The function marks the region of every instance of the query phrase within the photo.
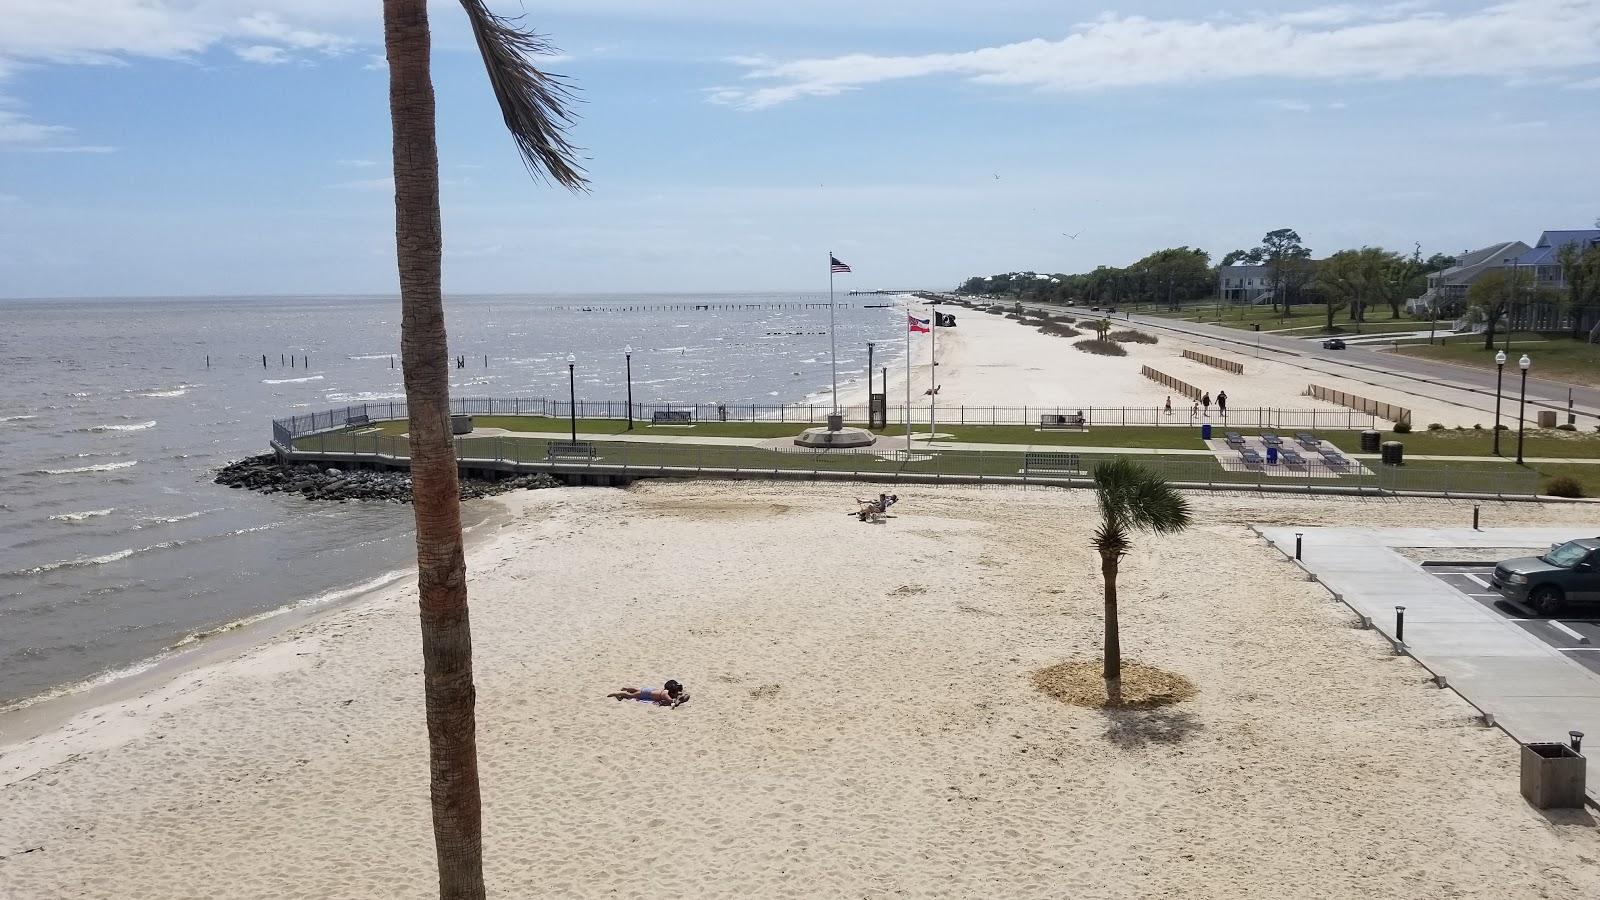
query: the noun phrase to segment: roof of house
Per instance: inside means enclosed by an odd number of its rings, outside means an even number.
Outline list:
[[[1559,265],[1559,253],[1562,248],[1570,244],[1578,244],[1583,247],[1593,246],[1600,243],[1600,229],[1588,229],[1584,230],[1560,230],[1543,232],[1536,246],[1516,259],[1519,266]]]
[[[1519,241],[1500,243],[1464,253],[1459,257],[1457,265],[1437,273],[1438,283],[1443,284],[1456,283],[1461,277],[1475,277],[1482,269],[1496,265],[1515,257],[1519,258],[1530,250],[1527,245]]]

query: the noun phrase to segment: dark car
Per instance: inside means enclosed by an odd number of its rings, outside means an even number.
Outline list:
[[[1526,604],[1543,615],[1555,615],[1568,605],[1600,603],[1600,537],[1570,541],[1556,546],[1542,556],[1513,559],[1499,563],[1491,577],[1491,586],[1508,600]]]
[[[1346,343],[1341,339],[1334,338],[1322,341],[1322,349],[1338,350],[1342,350],[1346,349]]]

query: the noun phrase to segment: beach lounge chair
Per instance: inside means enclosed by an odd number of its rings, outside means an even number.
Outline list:
[[[1286,466],[1298,466],[1303,467],[1306,463],[1305,458],[1295,449],[1289,447],[1285,447],[1280,450],[1280,456]]]
[[[1263,460],[1260,454],[1252,448],[1241,448],[1238,452],[1244,463],[1248,465],[1263,465]]]
[[[1303,448],[1309,450],[1316,450],[1320,445],[1320,441],[1314,434],[1306,432],[1300,432],[1295,434],[1295,440]]]
[[[1278,446],[1282,446],[1283,440],[1273,432],[1261,432],[1259,438],[1264,445],[1269,447]]]
[[[1224,435],[1226,443],[1231,447],[1240,448],[1244,446],[1245,440],[1239,432],[1233,431],[1225,431]]]

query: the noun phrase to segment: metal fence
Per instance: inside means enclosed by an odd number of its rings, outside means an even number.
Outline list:
[[[947,479],[967,483],[1089,485],[1094,465],[1118,456],[1074,452],[1070,446],[1040,451],[938,450],[915,444],[909,452],[897,441],[884,440],[871,453],[654,442],[600,441],[578,445],[595,453],[572,456],[573,446],[565,439],[468,435],[454,440],[460,464],[513,472],[587,473],[627,479],[642,477],[758,477],[927,482]],[[1178,486],[1193,488],[1252,488],[1260,490],[1385,495],[1411,492],[1448,495],[1532,496],[1538,494],[1539,476],[1532,470],[1508,466],[1493,468],[1360,465],[1339,469],[1314,460],[1301,467],[1274,465],[1229,472],[1209,456],[1140,455],[1136,460]],[[289,458],[320,462],[368,461],[402,465],[408,460],[408,440],[390,434],[345,432],[304,435],[285,448]]]
[[[1207,422],[1235,427],[1322,430],[1350,430],[1375,428],[1376,416],[1353,410],[1251,408],[1230,408],[1225,415],[1195,416],[1183,408],[1168,412],[1161,407],[993,406],[939,406],[936,421],[942,427],[969,425],[1038,425],[1041,415],[1082,415],[1088,427],[1139,426],[1192,426]],[[633,419],[649,423],[656,412],[690,412],[696,422],[743,422],[817,424],[825,422],[832,409],[830,404],[771,405],[708,403],[636,403],[632,405]],[[543,416],[557,418],[621,419],[628,417],[628,402],[577,400],[575,410],[571,401],[546,398],[454,398],[450,404],[452,414],[480,416]],[[407,419],[405,401],[360,404],[272,421],[273,445],[286,448],[295,438],[375,422]],[[845,406],[840,411],[848,423],[869,422],[867,406]],[[908,407],[892,405],[887,411],[889,425],[906,425]],[[926,423],[929,418],[928,406],[909,406],[911,423]]]

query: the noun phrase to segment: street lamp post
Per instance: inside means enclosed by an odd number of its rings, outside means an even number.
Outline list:
[[[1499,441],[1500,435],[1501,401],[1502,391],[1503,369],[1507,359],[1506,353],[1502,350],[1497,353],[1494,359],[1497,367],[1497,379],[1495,420],[1493,430],[1493,453],[1498,456],[1500,452]]]
[[[1528,373],[1532,363],[1529,355],[1523,354],[1518,363],[1521,370],[1521,392],[1519,402],[1519,423],[1516,461],[1519,465],[1523,464],[1523,448],[1524,428],[1523,424],[1526,393],[1526,385]]]
[[[634,429],[633,412],[633,405],[631,389],[631,354],[632,350],[631,345],[625,347],[626,374],[627,394],[627,430],[631,431]]]
[[[576,422],[575,377],[575,356],[569,353],[567,360],[569,371],[569,415],[571,427],[571,441],[576,443],[577,439]]]

